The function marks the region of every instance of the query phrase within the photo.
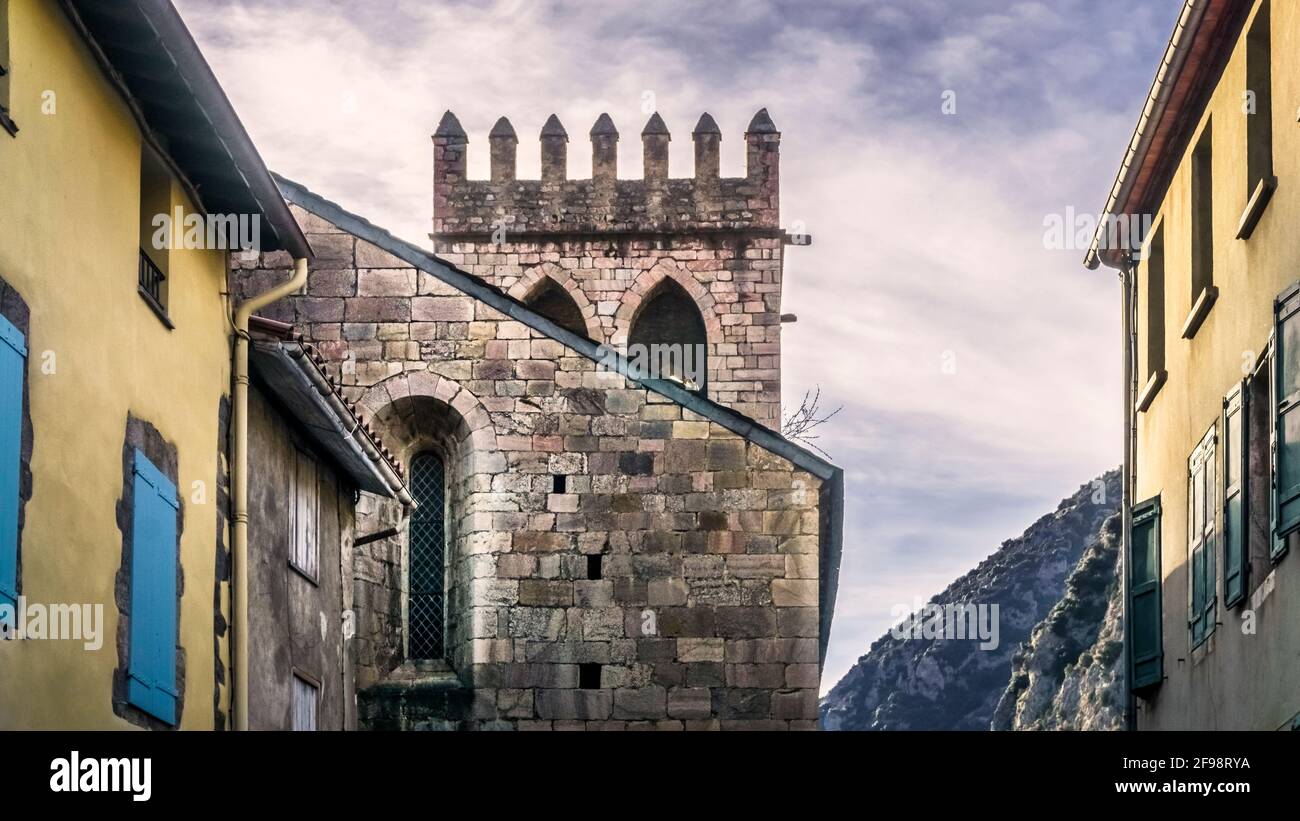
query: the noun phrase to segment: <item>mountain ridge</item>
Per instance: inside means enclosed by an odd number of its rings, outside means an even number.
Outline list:
[[[1074,578],[1081,561],[1101,539],[1102,524],[1118,510],[1120,494],[1118,470],[1113,470],[1084,485],[1027,528],[1021,536],[1006,541],[978,565],[928,601],[935,605],[998,605],[998,645],[982,651],[979,640],[898,636],[893,630],[880,637],[821,701],[822,726],[829,730],[988,730],[1015,676],[1027,671],[1012,666],[1038,657],[1024,647],[1038,627],[1067,596],[1072,578],[1082,589],[1085,577]],[[1015,725],[1015,695],[1001,714]],[[1037,699],[1026,715],[1027,720],[1045,707]],[[1104,558],[1087,566],[1094,572],[1104,567]],[[1046,687],[1052,676],[1044,675],[1039,688]]]

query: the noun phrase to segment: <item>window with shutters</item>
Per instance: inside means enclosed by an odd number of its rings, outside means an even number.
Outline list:
[[[1300,285],[1292,285],[1275,300],[1275,318],[1272,397],[1274,457],[1272,504],[1272,555],[1276,560],[1284,553],[1288,535],[1300,530]]]
[[[1244,421],[1243,436],[1248,465],[1245,481],[1245,500],[1243,514],[1246,520],[1245,537],[1246,587],[1248,597],[1265,581],[1271,571],[1276,550],[1273,534],[1273,518],[1274,466],[1272,424],[1274,409],[1272,398],[1272,383],[1274,356],[1274,345],[1272,338],[1247,380],[1243,408]],[[1300,533],[1293,533],[1286,539],[1295,540]]]
[[[9,18],[9,0],[0,0],[0,126],[12,136],[16,136],[18,128],[10,116],[11,71],[9,33],[10,29]]]
[[[175,484],[140,451],[135,450],[132,485],[131,561],[128,686],[128,700],[134,706],[167,724],[175,724],[177,707],[176,654],[178,619],[177,583],[179,501]]]
[[[446,584],[445,571],[446,549],[445,518],[445,473],[443,459],[434,452],[423,452],[412,460],[410,472],[410,488],[418,506],[411,516],[409,530],[408,658],[415,660],[437,660],[445,658],[447,649],[446,632]]]
[[[27,347],[24,334],[6,318],[0,316],[0,604],[16,608],[18,595],[19,525],[22,500],[22,444]]]
[[[1237,235],[1239,239],[1249,239],[1277,185],[1273,164],[1271,41],[1271,13],[1269,0],[1263,0],[1249,28],[1246,39],[1246,63],[1247,85],[1244,96],[1243,108],[1247,118],[1247,203],[1240,222]]]
[[[1223,508],[1223,551],[1224,607],[1233,607],[1244,602],[1247,590],[1249,562],[1248,550],[1249,540],[1248,531],[1250,501],[1247,486],[1250,470],[1249,423],[1249,385],[1244,379],[1229,395],[1224,403]]]
[[[309,680],[301,674],[295,673],[292,677],[292,730],[296,732],[313,732],[317,730],[317,716],[319,700],[319,685],[315,681]]]
[[[1189,574],[1189,622],[1192,646],[1197,647],[1212,633],[1215,625],[1217,604],[1215,563],[1216,511],[1217,486],[1215,480],[1216,428],[1212,427],[1189,458],[1189,475],[1188,558],[1186,566]]]
[[[1128,642],[1131,688],[1138,693],[1147,692],[1160,684],[1163,677],[1162,605],[1161,592],[1162,577],[1160,529],[1161,517],[1159,497],[1137,505],[1132,509],[1131,538],[1126,565],[1128,569]]]
[[[302,450],[295,450],[294,503],[291,513],[292,523],[292,545],[290,563],[294,568],[313,582],[317,581],[319,568],[319,485],[317,464],[314,458]]]

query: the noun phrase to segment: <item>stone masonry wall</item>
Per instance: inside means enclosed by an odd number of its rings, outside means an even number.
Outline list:
[[[453,677],[412,675],[399,664],[401,642],[400,541],[380,541],[355,550],[358,660],[363,726],[396,728],[565,729],[816,729],[819,668],[818,616],[819,480],[769,452],[614,373],[598,371],[594,362],[320,218],[294,208],[317,254],[305,293],[270,306],[267,316],[292,323],[318,348],[393,451],[409,456],[430,445],[447,454],[452,503],[448,567]],[[287,278],[289,261],[280,254],[231,272],[233,293],[244,296]],[[367,503],[359,510],[357,532],[374,532],[392,507]],[[580,687],[584,673],[598,675],[598,686]]]
[[[642,132],[644,159],[643,180],[617,179],[616,146],[619,136],[609,115],[602,115],[591,131],[593,166],[591,179],[567,180],[565,170],[568,135],[554,115],[541,132],[542,180],[519,180],[515,178],[516,135],[506,118],[499,120],[488,139],[492,166],[490,180],[466,180],[467,135],[449,111],[434,136],[434,226],[435,254],[523,300],[547,277],[566,289],[582,311],[590,339],[622,349],[643,299],[666,277],[675,280],[694,298],[708,329],[709,397],[776,429],[780,420],[780,327],[784,236],[779,223],[779,134],[764,110],[757,113],[745,134],[749,170],[744,178],[719,178],[720,130],[707,113],[693,131],[696,163],[694,179],[668,179],[669,131],[656,113]]]

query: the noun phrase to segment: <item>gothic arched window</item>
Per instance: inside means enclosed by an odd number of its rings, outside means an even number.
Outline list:
[[[682,286],[672,279],[664,279],[645,299],[632,324],[629,334],[627,355],[631,364],[644,363],[651,367],[650,377],[675,379],[684,383],[692,390],[703,392],[706,387],[707,365],[707,335],[704,320],[695,302]]]
[[[418,506],[409,520],[409,594],[408,615],[409,637],[408,657],[417,660],[444,659],[446,651],[445,575],[446,541],[444,512],[445,486],[445,471],[442,459],[436,453],[424,452],[413,458],[410,468],[410,487]]]
[[[579,306],[566,290],[549,277],[544,277],[534,291],[524,302],[527,306],[564,328],[583,337],[587,337],[588,330]]]

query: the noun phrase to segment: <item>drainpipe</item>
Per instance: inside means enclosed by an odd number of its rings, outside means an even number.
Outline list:
[[[1121,481],[1121,510],[1122,532],[1120,556],[1120,569],[1122,604],[1122,624],[1125,650],[1121,681],[1121,689],[1125,730],[1136,730],[1136,707],[1131,685],[1131,667],[1129,660],[1131,649],[1129,602],[1129,561],[1132,532],[1133,481],[1136,451],[1136,429],[1135,408],[1137,391],[1136,376],[1136,299],[1135,266],[1130,256],[1126,255],[1118,263],[1123,302],[1124,442]]]
[[[232,550],[232,619],[233,641],[232,676],[234,688],[232,704],[234,730],[248,731],[249,656],[248,595],[248,425],[250,318],[255,312],[305,287],[308,276],[308,262],[304,257],[294,260],[294,274],[289,280],[240,304],[234,315],[235,347],[231,436]]]

